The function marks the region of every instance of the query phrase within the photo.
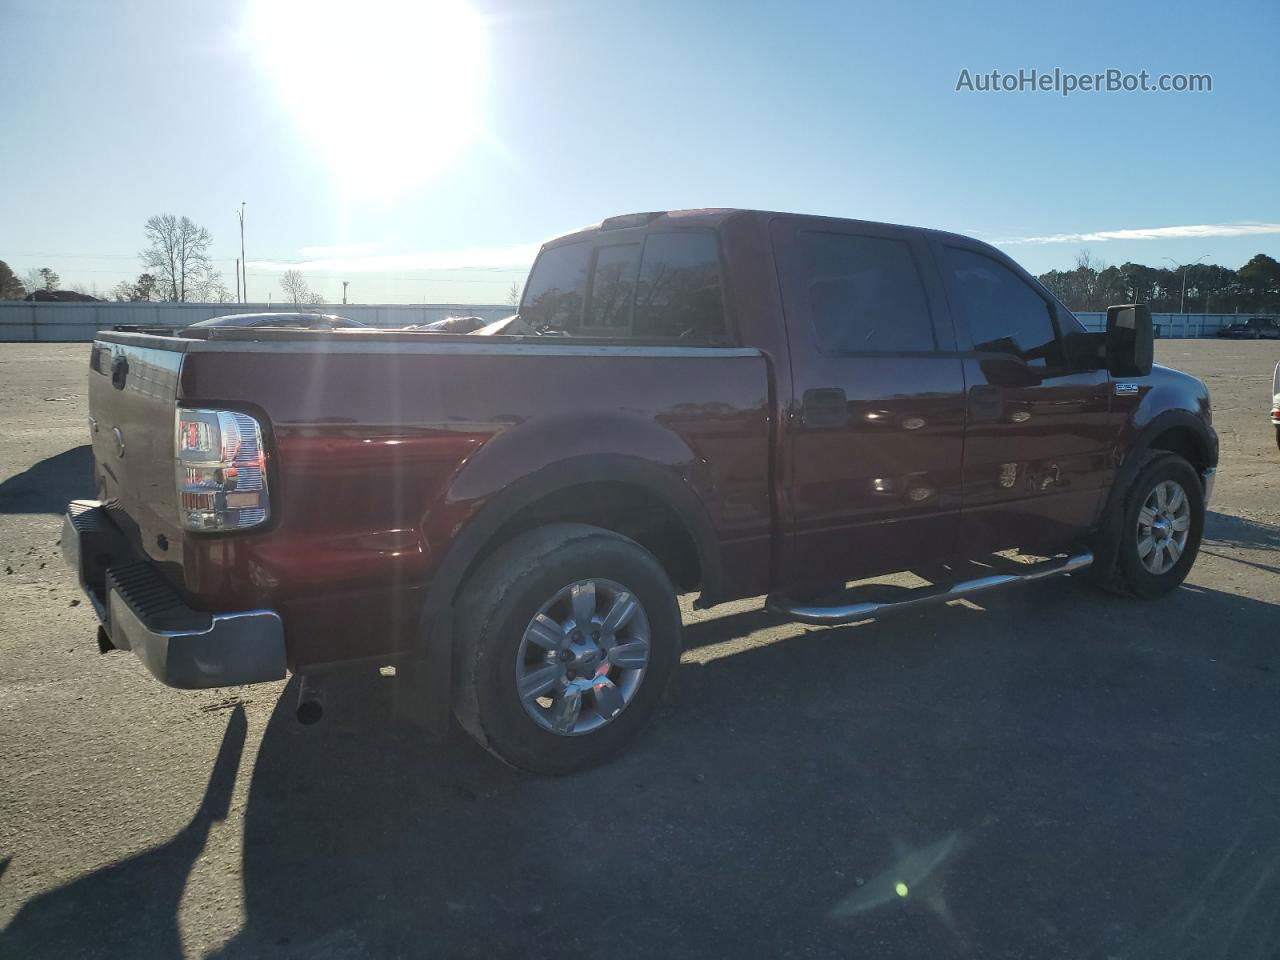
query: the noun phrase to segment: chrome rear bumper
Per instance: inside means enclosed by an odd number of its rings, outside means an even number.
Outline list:
[[[151,564],[133,557],[123,536],[97,501],[75,501],[70,504],[63,523],[62,552],[92,604],[113,647],[132,651],[157,679],[169,686],[186,689],[239,685],[283,679],[287,671],[283,625],[279,615],[270,609],[218,614],[193,610]]]

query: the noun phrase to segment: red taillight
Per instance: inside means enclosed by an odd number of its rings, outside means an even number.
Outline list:
[[[234,530],[251,528],[266,522],[270,508],[261,425],[252,417],[239,411],[181,408],[177,411],[176,452],[177,481],[179,486],[182,525],[191,530]]]

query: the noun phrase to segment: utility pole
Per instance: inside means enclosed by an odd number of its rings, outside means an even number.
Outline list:
[[[347,293],[348,281],[344,280],[342,282],[343,292],[343,296],[342,301],[343,305],[347,305]]]
[[[1204,255],[1190,263],[1183,266],[1182,284],[1180,302],[1180,314],[1185,314],[1185,299],[1187,275],[1190,266],[1196,265],[1210,255]],[[1169,257],[1166,256],[1161,258],[1168,260],[1175,265],[1175,270],[1181,265]]]
[[[236,266],[236,295],[237,303],[243,303],[241,296],[241,272],[240,268],[241,262],[240,258],[236,258],[235,262]]]
[[[240,285],[243,295],[243,302],[248,303],[247,286],[247,262],[245,259],[244,234],[245,202],[242,201],[239,217],[241,248],[241,257],[239,263],[239,269],[243,271],[242,278]]]

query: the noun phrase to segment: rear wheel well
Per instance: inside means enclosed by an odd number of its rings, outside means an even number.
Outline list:
[[[467,575],[503,544],[525,531],[548,524],[569,522],[586,524],[613,531],[634,540],[655,556],[679,592],[690,592],[701,586],[702,572],[696,542],[675,509],[660,496],[642,486],[613,481],[586,482],[559,489],[531,503],[503,523],[469,564]]]
[[[1209,465],[1207,455],[1195,433],[1190,428],[1183,426],[1168,428],[1155,437],[1149,445],[1149,449],[1166,451],[1177,454],[1189,462],[1198,473],[1202,474]]]

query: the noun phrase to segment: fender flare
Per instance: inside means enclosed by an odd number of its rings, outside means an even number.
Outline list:
[[[1121,535],[1119,506],[1134,480],[1145,453],[1151,449],[1153,440],[1171,428],[1187,428],[1195,439],[1205,462],[1211,466],[1216,466],[1218,458],[1217,444],[1203,420],[1188,410],[1176,409],[1166,411],[1156,416],[1140,430],[1117,469],[1115,479],[1108,494],[1095,537],[1093,575],[1103,580],[1111,575],[1117,562]]]
[[[603,454],[576,457],[550,464],[506,486],[461,527],[432,576],[420,616],[417,645],[411,656],[422,672],[423,719],[430,733],[442,737],[449,729],[453,680],[453,601],[469,570],[502,527],[533,503],[558,490],[586,483],[616,482],[642,488],[659,497],[673,509],[693,541],[701,569],[702,597],[718,597],[723,579],[718,538],[705,505],[675,469],[627,455]]]

